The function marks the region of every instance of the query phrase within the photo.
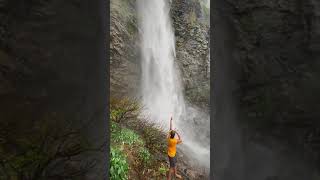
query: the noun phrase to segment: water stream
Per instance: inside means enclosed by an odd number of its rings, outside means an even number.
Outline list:
[[[167,0],[137,0],[139,16],[139,27],[140,31],[142,63],[141,64],[142,69],[141,88],[142,100],[145,107],[144,113],[149,117],[151,121],[155,122],[166,130],[169,130],[169,120],[171,115],[173,118],[173,125],[178,131],[182,137],[183,143],[179,148],[190,158],[195,161],[192,162],[207,168],[210,166],[210,143],[209,139],[210,131],[210,120],[209,115],[194,107],[190,104],[186,103],[183,93],[179,70],[175,62],[175,39],[169,12],[170,8]]]

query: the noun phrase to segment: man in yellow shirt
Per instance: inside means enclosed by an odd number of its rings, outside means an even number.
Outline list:
[[[177,178],[181,178],[181,177],[178,173],[177,175],[176,162],[177,162],[176,157],[176,145],[181,143],[182,141],[179,134],[176,131],[172,130],[172,118],[171,116],[170,123],[170,130],[167,136],[168,144],[168,157],[169,159],[170,167],[167,178],[169,180],[171,180],[172,173],[173,175],[174,173]],[[178,139],[175,138],[175,135],[179,136],[178,137]]]

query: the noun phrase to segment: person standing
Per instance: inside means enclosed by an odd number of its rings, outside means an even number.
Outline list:
[[[181,137],[180,137],[179,133],[173,130],[172,127],[172,118],[171,116],[170,123],[170,128],[169,132],[167,136],[168,148],[168,152],[167,150],[169,160],[170,168],[167,176],[167,180],[171,180],[172,175],[174,174],[177,178],[181,179],[181,175],[177,174],[177,169],[176,165],[177,161],[176,156],[176,145],[182,143]],[[177,135],[178,139],[174,137]]]

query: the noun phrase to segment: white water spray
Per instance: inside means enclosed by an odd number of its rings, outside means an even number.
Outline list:
[[[209,117],[203,113],[190,106],[186,105],[184,97],[178,70],[175,65],[175,42],[173,30],[171,24],[167,1],[163,0],[138,0],[138,8],[141,33],[142,74],[142,85],[141,90],[143,103],[146,108],[145,113],[149,116],[150,120],[167,129],[169,128],[169,120],[171,115],[173,118],[173,127],[177,128],[183,139],[183,146],[181,149],[193,159],[198,160],[199,164],[209,168],[210,159],[209,124]],[[193,122],[197,118],[197,127]]]

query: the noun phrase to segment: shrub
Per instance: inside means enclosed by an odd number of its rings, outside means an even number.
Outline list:
[[[111,156],[110,161],[110,171],[109,176],[111,180],[124,180],[128,179],[128,175],[129,167],[128,163],[126,160],[126,158],[119,149],[116,149],[111,147],[111,153],[110,151]]]
[[[160,167],[159,166],[159,170],[158,170],[160,175],[166,175],[167,170],[166,165],[165,167],[162,163]]]
[[[157,127],[154,123],[146,122],[145,121],[144,126],[141,131],[141,135],[145,141],[145,144],[146,146],[152,153],[161,152],[165,153],[166,147],[166,134],[161,131],[161,129]],[[141,123],[143,123],[142,121]]]
[[[119,123],[124,120],[127,119],[137,118],[142,108],[137,99],[128,98],[124,98],[120,99],[112,98],[110,101],[110,117],[111,121],[114,121]]]
[[[132,129],[139,133],[141,138],[145,141],[145,145],[149,152],[153,154],[154,153],[161,152],[165,153],[166,149],[166,134],[162,132],[161,127],[157,126],[155,123],[148,121],[146,116],[146,118],[140,119],[142,118],[133,119],[127,122],[128,126]]]
[[[142,162],[144,166],[148,165],[149,164],[151,159],[151,155],[148,150],[149,149],[147,149],[143,147],[142,146],[139,150],[139,155],[138,153],[139,158]]]
[[[138,144],[143,145],[143,142],[139,135],[134,132],[134,131],[124,128],[120,128],[115,124],[117,123],[112,122],[111,125],[111,140],[112,142],[121,143],[129,145]]]

